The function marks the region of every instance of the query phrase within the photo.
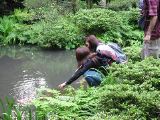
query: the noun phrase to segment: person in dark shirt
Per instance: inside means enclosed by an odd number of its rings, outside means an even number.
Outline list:
[[[72,82],[76,80],[82,75],[86,76],[89,74],[91,75],[93,79],[91,79],[91,77],[86,78],[87,83],[88,81],[89,86],[98,86],[101,82],[101,78],[102,78],[98,73],[98,72],[93,70],[94,67],[94,69],[98,69],[101,67],[108,67],[114,62],[119,63],[123,63],[127,61],[126,57],[121,50],[119,46],[116,45],[118,44],[110,44],[106,45],[101,43],[94,35],[90,35],[92,36],[87,37],[86,44],[85,42],[86,47],[79,48],[78,47],[76,51],[76,55],[78,66],[78,68],[73,75],[69,80],[59,85],[59,88],[63,88],[67,85],[71,84]],[[96,74],[96,76],[94,77],[92,76]]]
[[[59,88],[64,88],[65,86],[70,84],[76,80],[82,75],[83,75],[89,86],[96,86],[100,85],[103,75],[103,73],[99,72],[97,69],[102,66],[107,66],[108,64],[108,63],[107,59],[100,56],[96,56],[98,55],[94,53],[89,50],[89,48],[88,48],[84,46],[85,47],[80,47],[76,49],[76,56],[78,67],[78,68],[73,75],[69,80],[59,85]]]

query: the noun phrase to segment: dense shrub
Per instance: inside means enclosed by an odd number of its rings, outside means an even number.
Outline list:
[[[128,84],[138,84],[144,87],[145,86],[146,88],[147,89],[152,89],[152,87],[159,90],[160,87],[160,85],[158,89],[157,85],[159,82],[160,74],[160,62],[158,60],[151,58],[149,58],[140,62],[137,62],[133,64],[132,62],[128,62],[127,64],[123,65],[119,65],[115,67],[116,66],[111,67],[110,70],[113,71],[112,74],[113,76],[121,81],[123,81],[127,83]],[[149,83],[151,85],[147,86],[146,87],[145,85]]]
[[[59,93],[56,95],[52,93],[58,93],[54,91],[43,92],[38,99],[34,101],[34,105],[36,106],[37,110],[42,116],[48,113],[48,118],[61,119],[90,119],[94,120],[99,119],[124,120],[145,119],[151,120],[152,119],[158,119],[160,110],[160,94],[159,87],[160,89],[159,79],[160,77],[158,73],[160,73],[160,62],[153,58],[149,58],[141,62],[133,63],[129,62],[128,64],[122,65],[113,65],[110,69],[110,73],[104,80],[101,86],[96,88],[90,88],[86,89],[81,88],[76,90],[70,87],[62,94]]]
[[[130,120],[139,119],[148,119],[150,120],[154,118],[155,119],[157,119],[159,115],[160,108],[159,103],[160,105],[159,98],[159,91],[145,91],[141,89],[139,89],[139,86],[135,85],[127,85],[121,84],[119,85],[108,85],[100,91],[101,93],[100,97],[101,96],[99,105],[100,105],[99,107],[102,111],[106,111],[109,116],[119,116],[121,120],[122,119],[125,120],[132,119]],[[118,120],[118,119],[119,118],[115,119]]]
[[[38,9],[39,13],[38,15],[34,10],[34,12],[28,13],[24,11],[16,10],[13,15],[6,17],[0,19],[0,40],[3,45],[14,44],[35,44],[42,47],[47,47],[58,48],[69,49],[74,48],[80,44],[81,44],[82,40],[82,35],[79,31],[78,27],[74,24],[70,18],[62,15],[59,13],[58,9],[51,5],[50,7],[46,8],[41,8],[39,11]],[[32,24],[25,24],[28,20]],[[36,22],[32,22],[36,19],[38,19],[38,21]]]
[[[111,29],[115,29],[115,31],[120,28],[118,27],[122,24],[121,21],[122,23],[122,18],[118,16],[117,17],[117,13],[113,11],[109,10],[101,9],[93,9],[89,10],[83,9],[85,10],[81,10],[75,14],[74,19],[76,23],[82,30],[82,31],[86,32],[91,33],[91,32],[95,34],[102,34],[107,31],[110,31]]]
[[[68,21],[64,18],[58,18],[56,22],[49,22],[43,21],[38,24],[35,24],[30,31],[34,32],[33,33],[33,38],[28,42],[33,43],[37,43],[39,46],[44,47],[61,48],[65,48],[67,49],[74,48],[79,45],[82,41],[80,36],[78,28],[73,23]]]
[[[139,1],[135,0],[122,0],[124,1],[120,0],[110,0],[112,1],[108,3],[110,4],[107,5],[107,8],[112,10],[117,11],[128,10],[132,8],[136,8],[137,6],[137,2]]]
[[[27,42],[28,43],[33,44],[37,44],[42,47],[60,48],[65,49],[70,49],[74,48],[78,46],[82,43],[82,35],[77,26],[73,23],[68,14],[66,16],[65,13],[61,13],[61,7],[57,7],[55,4],[51,4],[51,5],[46,8],[47,7],[42,7],[34,11],[34,15],[37,15],[33,18],[39,19],[39,21],[32,25],[25,33],[28,37],[30,37]]]
[[[22,24],[18,23],[16,19],[11,17],[2,17],[4,18],[0,18],[0,39],[1,45],[6,45],[21,44],[26,43],[27,38],[24,35],[25,30],[29,29],[28,28],[27,26]]]
[[[105,9],[93,9],[87,10],[85,9],[81,10],[74,15],[72,14],[63,14],[59,7],[57,7],[53,4],[49,5],[51,6],[45,7],[41,7],[37,9],[31,10],[28,12],[26,11],[16,10],[12,16],[1,18],[1,42],[4,44],[35,44],[44,47],[65,48],[69,49],[74,48],[78,46],[82,43],[82,39],[84,35],[89,34],[95,34],[99,38],[106,42],[108,41],[117,42],[123,46],[127,46],[131,45],[132,41],[142,41],[143,32],[137,29],[136,25],[135,25],[138,18],[138,12],[136,9],[132,9],[129,11],[125,11],[117,12]]]
[[[95,110],[94,107],[96,104],[91,106],[89,105],[92,105],[87,103],[91,100],[88,96],[92,95],[91,94],[90,92],[94,92],[92,91],[88,92],[81,90],[76,91],[76,93],[73,93],[78,95],[76,97],[72,96],[60,96],[60,94],[59,92],[54,90],[52,91],[44,90],[47,92],[43,92],[41,95],[41,97],[35,101],[34,100],[34,104],[36,107],[40,118],[44,116],[48,113],[50,114],[48,116],[55,119],[78,119],[83,118],[83,116],[89,115],[89,116],[94,114],[89,112],[91,112],[91,108],[93,110]],[[70,92],[71,95],[71,91],[68,89]],[[88,106],[89,108],[86,107]],[[42,91],[44,91],[43,89]],[[56,109],[53,109],[54,108]]]
[[[110,10],[102,9],[92,9],[90,10],[82,10],[76,13],[76,14],[74,17],[75,23],[79,26],[80,30],[87,34],[94,34],[98,36],[103,40],[106,41],[110,41],[117,42],[123,45],[123,46],[127,46],[131,45],[131,41],[142,41],[142,39],[141,39],[143,35],[142,31],[140,31],[135,27],[135,22],[138,16],[137,10],[133,10],[124,12],[115,12]],[[132,17],[129,16],[131,15]]]
[[[43,7],[48,7],[50,4],[55,3],[51,0],[44,0],[46,1],[40,0],[24,0],[25,7],[28,9],[35,9]]]
[[[122,18],[126,18],[122,20],[124,20],[130,25],[132,25],[132,27],[137,28],[138,18],[139,20],[140,14],[139,9],[131,9],[128,11],[122,11],[118,12],[121,14],[119,15],[124,17]]]
[[[141,43],[137,41],[138,42],[133,42],[130,44],[132,45],[124,48],[123,49],[128,58],[128,61],[135,63],[135,62],[143,60],[141,58],[141,51],[142,47]]]

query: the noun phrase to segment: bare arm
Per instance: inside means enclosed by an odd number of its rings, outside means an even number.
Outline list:
[[[77,69],[71,78],[67,81],[59,85],[59,89],[60,87],[61,89],[65,87],[65,86],[70,84],[77,79],[82,75],[89,69],[90,69],[90,68],[95,66],[95,64],[92,60],[88,60],[85,64],[85,66],[84,64],[82,68],[81,66],[78,70]]]
[[[150,20],[150,25],[149,23],[148,29],[144,38],[145,43],[146,42],[149,42],[151,37],[151,33],[153,30],[156,24],[158,16],[152,16]]]

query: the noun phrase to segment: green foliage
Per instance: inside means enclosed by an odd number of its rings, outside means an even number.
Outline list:
[[[133,63],[139,61],[141,61],[141,51],[142,47],[141,49],[142,44],[141,46],[140,42],[136,41],[138,42],[134,42],[130,43],[133,45],[123,48],[123,50],[127,56],[128,57],[128,61],[133,62]]]
[[[18,23],[18,22],[15,16],[8,16],[10,17],[6,17],[0,18],[0,43],[3,45],[12,45],[17,44],[21,45],[22,44],[27,43],[27,39],[29,38],[26,34],[26,32],[28,29],[30,27],[23,24]]]
[[[120,33],[120,27],[122,23],[122,18],[118,16],[117,17],[117,13],[113,11],[102,9],[93,9],[89,10],[82,10],[76,13],[76,16],[75,14],[74,19],[76,23],[82,31],[83,31],[87,34],[93,34],[101,36],[102,40],[107,41],[115,40],[115,38],[118,42],[122,43],[122,37]],[[116,39],[117,38],[119,39]]]
[[[109,10],[103,9],[92,9],[90,10],[82,10],[76,13],[76,14],[74,17],[75,23],[79,26],[80,30],[87,34],[94,34],[106,42],[108,41],[117,42],[122,45],[124,46],[128,46],[131,45],[131,41],[142,41],[142,39],[141,39],[143,34],[141,30],[140,32],[135,26],[135,22],[138,16],[138,11],[133,9],[131,11],[117,12]]]
[[[160,72],[160,61],[152,58],[148,58],[143,61],[134,61],[134,64],[131,60],[126,64],[116,65],[118,64],[113,64],[109,69],[110,71],[99,87],[94,88],[83,88],[82,85],[80,89],[75,89],[71,87],[67,87],[64,91],[53,90],[44,88],[39,90],[38,93],[39,93],[36,100],[34,100],[32,104],[35,105],[36,108],[33,113],[36,112],[36,116],[38,120],[49,119],[64,119],[68,120],[75,119],[82,120],[86,119],[91,120],[103,119],[122,120],[146,119],[150,120],[153,119],[157,119],[159,114],[160,108],[160,78],[159,74]],[[25,111],[27,117],[32,116],[26,111],[28,109],[24,108],[23,109],[16,106],[16,109],[21,113],[17,116],[22,116],[22,112]],[[138,44],[134,44],[134,47],[140,45]],[[135,58],[132,59],[135,60],[139,57]]]
[[[74,48],[80,44],[82,42],[80,37],[79,34],[78,28],[70,21],[66,20],[63,18],[59,18],[57,22],[54,23],[50,22],[41,22],[39,25],[39,27],[42,29],[37,28],[38,32],[36,31],[34,32],[37,32],[37,36],[30,42],[32,42],[36,41],[40,46],[45,47],[62,48],[71,49],[69,48]],[[34,27],[33,29],[35,29]]]
[[[140,15],[139,10],[140,9],[131,9],[128,11],[121,11],[119,12],[120,16],[122,16],[124,21],[128,23],[130,25],[132,25],[132,27],[137,28],[137,22]]]
[[[120,80],[118,81],[123,81],[127,83],[128,84],[138,84],[148,90],[153,88],[159,90],[160,86],[158,86],[160,75],[160,63],[157,59],[149,58],[140,62],[137,62],[134,64],[130,62],[124,65],[118,65],[120,67],[114,66],[109,69],[114,72],[111,74],[116,78]]]
[[[28,21],[34,19],[32,18],[34,14],[33,15],[33,11],[32,14],[30,11],[30,13],[26,10],[15,9],[13,14],[10,16],[9,17],[14,19],[18,22],[16,23],[23,23],[24,21]]]
[[[104,33],[105,31],[109,31],[112,29],[110,28],[117,29],[119,28],[119,24],[120,24],[122,20],[123,19],[119,18],[120,20],[117,21],[118,17],[116,13],[116,12],[110,10],[100,9],[92,9],[88,10],[84,9],[85,10],[81,10],[75,14],[74,19],[76,23],[84,32],[88,32],[89,33],[94,32],[95,34],[99,33],[100,34]],[[113,23],[114,25],[114,26],[112,25]]]
[[[31,9],[35,9],[43,7],[47,7],[51,4],[55,2],[52,0],[44,0],[46,1],[42,0],[24,0],[24,1],[26,8]]]
[[[7,104],[5,106],[5,104],[0,98],[0,108],[2,108],[2,114],[1,118],[5,120],[12,120],[13,118],[19,120],[21,120],[22,116],[22,112],[18,110],[18,109],[15,105],[15,103],[13,99],[6,98],[6,100]]]
[[[30,28],[23,33],[28,39],[27,43],[32,44],[37,44],[38,46],[45,47],[55,48],[70,49],[74,48],[80,44],[81,44],[81,34],[79,31],[78,27],[74,24],[68,14],[67,16],[61,15],[61,11],[58,10],[60,9],[53,4],[50,6],[47,7],[49,8],[40,8],[34,11],[35,16],[36,14],[35,18],[40,19],[41,19],[40,21],[30,26]]]
[[[34,107],[29,105],[24,105],[22,106],[19,104],[20,105],[16,104],[17,103],[13,100],[15,99],[7,98],[7,96],[5,100],[0,99],[0,112],[1,110],[0,119],[3,120],[21,120],[25,119],[26,120],[30,120],[34,119],[37,120],[36,118],[37,116],[35,112],[36,112]]]
[[[120,85],[109,86],[109,85],[104,88],[101,91],[101,96],[99,106],[100,109],[107,112],[109,116],[120,116],[120,118],[125,120],[132,119],[157,119],[158,117],[158,112],[160,111],[159,104],[160,97],[159,96],[160,91],[145,91],[139,88],[140,87],[136,85],[132,85],[118,84]]]
[[[101,84],[102,86],[107,85],[112,85],[120,83],[122,81],[117,81],[114,77],[110,71],[107,75],[108,76],[104,78]]]
[[[38,99],[33,102],[37,109],[37,112],[40,113],[39,116],[40,118],[46,114],[48,114],[48,117],[54,119],[85,119],[87,115],[88,116],[92,116],[96,113],[96,109],[95,109],[97,104],[94,104],[97,97],[97,96],[92,97],[92,96],[96,91],[96,89],[89,89],[86,91],[83,90],[85,89],[74,90],[74,94],[72,96],[68,96],[67,94],[69,93],[67,91],[71,91],[67,89],[65,92],[66,95],[65,95],[60,94],[62,95],[50,97],[49,96],[44,94],[38,97],[40,98]],[[71,89],[70,87],[69,89]]]
[[[137,2],[139,1],[135,0],[122,0],[124,1],[120,0],[110,0],[112,1],[107,4],[107,8],[115,11],[123,11],[124,10],[125,11],[130,9],[133,8],[137,7]]]
[[[126,64],[120,65],[113,64],[110,68],[110,72],[103,81],[100,87],[83,89],[84,88],[76,89],[70,88],[63,92],[63,94],[58,93],[56,96],[50,97],[46,94],[41,94],[39,98],[36,100],[34,102],[38,111],[42,114],[48,114],[48,118],[59,119],[84,119],[93,120],[102,119],[121,120],[147,119],[149,120],[158,118],[160,110],[160,93],[159,88],[160,88],[159,84],[160,62],[153,58],[149,58],[143,61],[134,63],[130,62]],[[64,111],[65,108],[68,111]]]
[[[47,9],[51,7],[52,5],[55,9],[56,7],[60,13],[61,11],[61,14],[72,13],[76,12],[76,10],[78,10],[81,6],[83,7],[85,6],[83,2],[82,4],[82,1],[78,0],[68,0],[70,1],[62,0],[64,1],[60,0],[54,0],[56,1],[50,0],[44,0],[46,1],[42,0],[25,0],[25,2],[24,2],[27,9],[35,11],[36,13],[37,14],[42,15],[37,12],[42,10],[39,9]]]
[[[139,13],[137,9],[130,9],[130,11],[124,11],[116,12],[111,10],[103,9],[92,9],[88,10],[84,9],[77,12],[75,15],[71,14],[66,14],[60,7],[56,6],[54,3],[44,7],[40,7],[36,9],[29,10],[29,12],[26,11],[16,10],[12,16],[1,18],[0,23],[1,23],[0,30],[0,40],[2,44],[32,44],[37,45],[43,47],[47,47],[67,49],[71,49],[81,45],[82,43],[83,36],[87,34],[95,34],[99,38],[106,42],[110,41],[114,42],[118,42],[120,44],[124,46],[130,46],[132,42],[130,41],[142,41],[143,32],[137,29],[139,28],[136,26]],[[23,24],[28,23],[30,24]]]
[[[18,26],[19,25],[15,23],[17,22],[13,19],[11,19],[7,17],[2,17],[4,18],[0,18],[0,42],[4,44],[14,44],[16,42],[16,38],[18,35],[16,32],[16,30]]]
[[[71,97],[67,96],[57,96],[60,95],[59,92],[54,90],[54,92],[50,91],[49,92],[46,88],[45,90],[42,90],[40,95],[39,100],[38,98],[35,102],[34,100],[33,102],[35,105],[37,109],[38,118],[42,118],[47,115],[50,115],[50,117],[55,119],[56,118],[67,119],[68,117],[68,119],[72,117],[75,117],[75,115],[73,114],[78,108],[76,104],[71,101],[75,100]],[[52,97],[49,95],[47,94],[51,94],[53,95]]]
[[[15,12],[12,16],[1,18],[0,21],[1,25],[0,26],[0,41],[3,45],[14,44],[35,44],[42,47],[48,47],[68,49],[74,48],[82,43],[82,36],[77,26],[73,23],[71,19],[61,15],[60,14],[58,10],[55,6],[51,5],[50,7],[46,8],[42,8],[38,9],[38,14],[34,11],[31,12],[33,13],[28,13],[24,11],[23,12],[19,10],[15,10]],[[28,21],[34,21],[34,19],[42,19],[37,22],[38,23],[33,24],[34,22],[30,22],[33,23],[30,25],[23,24],[23,22]]]
[[[12,109],[14,106],[14,100],[9,100],[7,97],[6,100],[7,104],[6,106],[0,98],[0,106],[2,109],[2,119],[11,120],[12,120]]]

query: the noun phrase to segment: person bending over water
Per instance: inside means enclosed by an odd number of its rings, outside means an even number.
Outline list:
[[[102,78],[103,75],[102,75],[97,71],[94,69],[98,69],[101,67],[106,67],[110,66],[113,62],[116,62],[117,64],[121,63],[125,63],[127,62],[127,58],[126,56],[118,45],[115,43],[104,44],[97,39],[94,35],[89,35],[91,36],[86,37],[86,47],[80,47],[76,49],[76,57],[78,65],[78,68],[73,75],[69,80],[59,85],[59,89],[60,87],[61,89],[70,84],[76,80],[82,75],[84,75],[85,79],[89,85],[90,86],[96,86],[100,85]]]

